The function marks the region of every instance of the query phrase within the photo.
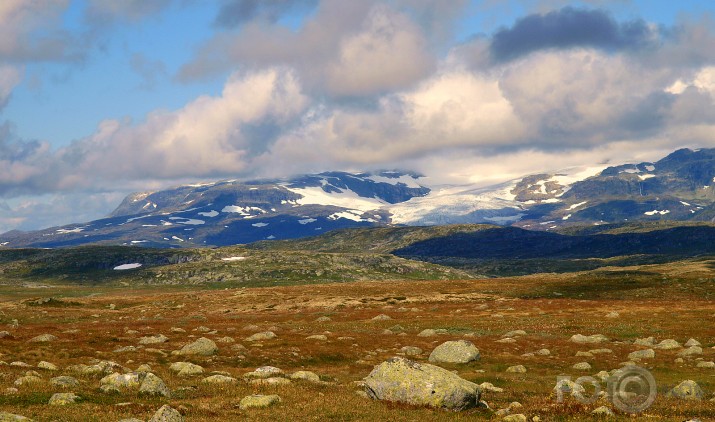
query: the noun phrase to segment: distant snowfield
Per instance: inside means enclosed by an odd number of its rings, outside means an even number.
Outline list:
[[[131,263],[129,264],[124,264],[114,267],[113,270],[127,270],[139,268],[143,265],[139,263]]]
[[[231,256],[233,257],[229,257],[221,258],[222,261],[232,262],[237,261],[241,261],[246,259],[246,257],[242,256]]]
[[[329,205],[358,210],[365,212],[366,211],[376,210],[388,204],[387,202],[376,198],[366,198],[360,196],[352,190],[342,189],[342,193],[329,193],[324,191],[322,187],[291,188],[285,187],[288,190],[303,197],[294,202],[299,205],[310,205],[314,204],[321,205]],[[398,180],[396,179],[387,179],[390,180]]]

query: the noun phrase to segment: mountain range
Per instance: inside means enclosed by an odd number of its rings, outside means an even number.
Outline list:
[[[6,248],[29,247],[55,248],[88,244],[129,245],[164,248],[236,245],[268,240],[310,237],[341,228],[408,225],[421,226],[473,223],[511,226],[534,231],[564,231],[576,227],[660,221],[709,222],[715,220],[715,149],[680,149],[657,161],[611,166],[604,165],[560,171],[546,171],[489,187],[474,185],[453,185],[431,186],[423,175],[407,171],[385,171],[360,173],[328,172],[285,179],[244,181],[230,180],[186,185],[159,191],[130,194],[107,218],[29,232],[13,231],[0,235],[0,245]]]

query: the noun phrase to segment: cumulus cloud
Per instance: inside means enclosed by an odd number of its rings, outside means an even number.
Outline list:
[[[496,61],[508,61],[539,50],[548,49],[564,49],[576,47],[591,47],[609,50],[638,49],[652,44],[657,37],[657,30],[642,20],[636,20],[618,23],[607,12],[597,9],[580,9],[567,7],[543,14],[533,14],[520,19],[510,28],[501,29],[492,37],[491,52]]]
[[[403,88],[418,81],[429,74],[436,60],[424,35],[423,29],[406,14],[391,6],[370,1],[350,2],[324,1],[314,15],[296,32],[287,28],[254,21],[248,23],[238,32],[220,33],[199,48],[194,58],[182,67],[177,75],[180,80],[186,82],[217,74],[236,67],[259,67],[279,64],[295,68],[307,89],[320,95],[341,96],[371,96],[375,94]]]

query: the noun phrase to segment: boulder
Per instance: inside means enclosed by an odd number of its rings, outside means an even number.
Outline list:
[[[245,341],[253,342],[257,341],[261,341],[270,340],[276,338],[277,336],[274,332],[270,331],[266,331],[264,332],[260,332],[252,335],[246,338]]]
[[[310,382],[318,383],[321,381],[319,376],[313,372],[309,371],[297,371],[289,376],[290,379],[295,380],[302,380]]]
[[[43,334],[35,337],[29,340],[29,342],[49,342],[56,341],[58,338],[56,336],[49,334]]]
[[[229,376],[221,375],[216,374],[205,378],[200,382],[207,384],[232,384],[237,382],[237,379]]]
[[[251,372],[244,374],[244,378],[255,379],[262,379],[279,376],[284,376],[284,371],[278,368],[271,366],[262,366]]]
[[[629,353],[628,358],[632,360],[637,360],[641,359],[654,358],[655,356],[655,351],[652,349],[646,349],[644,350],[640,350]]]
[[[61,376],[50,379],[51,386],[58,388],[73,388],[79,386],[79,382],[76,378],[69,376]]]
[[[667,395],[671,397],[688,400],[702,400],[705,396],[705,394],[698,384],[692,380],[685,380],[669,391]]]
[[[448,341],[440,345],[433,350],[429,357],[429,362],[442,363],[456,363],[460,364],[472,362],[480,359],[480,352],[474,345],[472,342],[465,340],[458,340],[456,341]]]
[[[174,372],[179,376],[184,377],[192,376],[202,374],[204,371],[202,367],[198,365],[188,362],[176,362],[171,365],[169,369]]]
[[[161,378],[150,372],[145,375],[139,389],[139,393],[150,395],[157,395],[166,397],[170,397],[171,394],[169,389]]]
[[[55,406],[62,406],[76,403],[79,397],[73,393],[55,393],[50,397],[48,404]]]
[[[100,381],[100,389],[104,392],[121,392],[125,390],[138,389],[141,385],[143,374],[135,372],[124,374],[114,373],[104,377]]]
[[[176,410],[167,405],[164,405],[156,412],[148,422],[184,422],[184,417]]]
[[[608,338],[600,334],[596,334],[588,336],[585,336],[580,334],[576,334],[571,337],[569,341],[580,344],[594,344],[608,341]]]
[[[158,344],[168,342],[169,338],[162,334],[157,335],[153,336],[148,336],[140,338],[138,343],[142,345]]]
[[[9,412],[0,412],[0,422],[32,422],[33,420],[20,415],[8,413]]]
[[[262,395],[258,394],[244,397],[239,403],[239,409],[243,410],[251,408],[264,408],[269,407],[281,402],[281,398],[277,395]]]
[[[201,337],[195,341],[184,346],[176,353],[179,355],[185,355],[212,356],[218,352],[218,348],[215,342],[207,338]]]
[[[526,367],[522,365],[517,365],[515,366],[507,367],[506,372],[511,373],[526,373],[527,371]]]
[[[676,340],[672,339],[665,339],[653,347],[656,349],[665,350],[669,350],[681,348],[682,347]]]
[[[422,364],[402,358],[396,357],[390,359],[375,367],[365,380],[366,392],[372,399],[455,410],[461,410],[477,406],[482,391],[476,384],[463,379],[451,372],[439,367],[429,364]]]

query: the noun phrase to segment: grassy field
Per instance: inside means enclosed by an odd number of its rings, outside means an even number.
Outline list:
[[[715,315],[713,263],[707,259],[646,266],[605,268],[588,272],[474,280],[388,280],[259,287],[207,288],[203,286],[85,286],[54,284],[30,288],[10,285],[0,286],[0,328],[12,335],[1,339],[0,409],[42,421],[110,421],[133,417],[146,421],[165,402],[180,410],[189,421],[244,420],[399,420],[500,420],[489,410],[470,410],[458,413],[378,402],[360,396],[358,383],[379,363],[398,354],[403,346],[417,346],[425,351],[414,359],[425,363],[431,350],[446,340],[467,338],[481,350],[482,360],[466,365],[446,366],[464,378],[478,383],[489,382],[504,389],[502,393],[485,392],[483,398],[493,410],[503,409],[516,400],[524,406],[514,412],[546,420],[598,420],[589,413],[596,407],[609,404],[604,400],[586,406],[572,399],[558,404],[552,391],[558,375],[582,376],[615,369],[638,347],[631,343],[640,337],[673,338],[682,343],[693,337],[703,344],[704,354],[675,363],[679,350],[656,351],[656,358],[638,363],[653,372],[658,384],[658,399],[641,417],[663,421],[715,420],[715,369],[696,368],[697,359],[715,361],[715,327],[711,322]],[[170,399],[149,398],[132,393],[110,395],[99,390],[99,377],[77,376],[66,370],[69,365],[91,363],[93,359],[112,360],[132,370],[145,363],[174,391]],[[216,340],[220,350],[216,356],[188,359],[204,367],[205,375],[181,379],[169,370],[171,362],[188,360],[170,353],[201,336]],[[288,373],[300,370],[315,371],[325,383],[318,384],[296,381],[284,386],[257,386],[241,380],[243,374],[263,365],[277,366]],[[58,375],[75,375],[82,384],[71,390],[83,399],[77,404],[57,408],[46,403],[56,389],[46,381]],[[668,390],[684,379],[696,380],[708,395],[704,401],[686,401],[665,397]],[[266,410],[238,410],[240,398],[255,393],[279,394],[283,402]],[[234,385],[218,387],[201,383],[201,378],[216,371],[230,374],[242,381]],[[141,336],[165,334],[169,341],[128,352],[115,352],[119,347],[137,346]],[[576,333],[606,335],[610,341],[594,345],[570,343],[569,338]],[[37,371],[45,383],[16,387],[13,382],[29,370]],[[266,330],[274,331],[278,338],[258,343],[244,340],[251,334]],[[527,331],[513,343],[500,343],[503,334],[514,329]],[[51,343],[31,343],[27,340],[45,332],[59,337]],[[43,359],[60,367],[55,373],[34,367]],[[426,328],[447,330],[433,338],[416,336]],[[613,351],[577,358],[577,352],[603,348]],[[528,369],[524,374],[506,373],[506,367],[522,364]],[[575,371],[571,366],[584,360],[593,366],[589,371]],[[545,348],[550,350],[550,356],[521,356]],[[314,334],[324,334],[328,340],[306,340]],[[384,313],[392,319],[376,321],[371,319]],[[634,419],[617,412],[617,421]],[[13,366],[10,362],[26,362],[30,367]],[[36,298],[56,298],[43,304]],[[236,342],[218,342],[228,336]],[[316,321],[326,315],[330,321]]]

